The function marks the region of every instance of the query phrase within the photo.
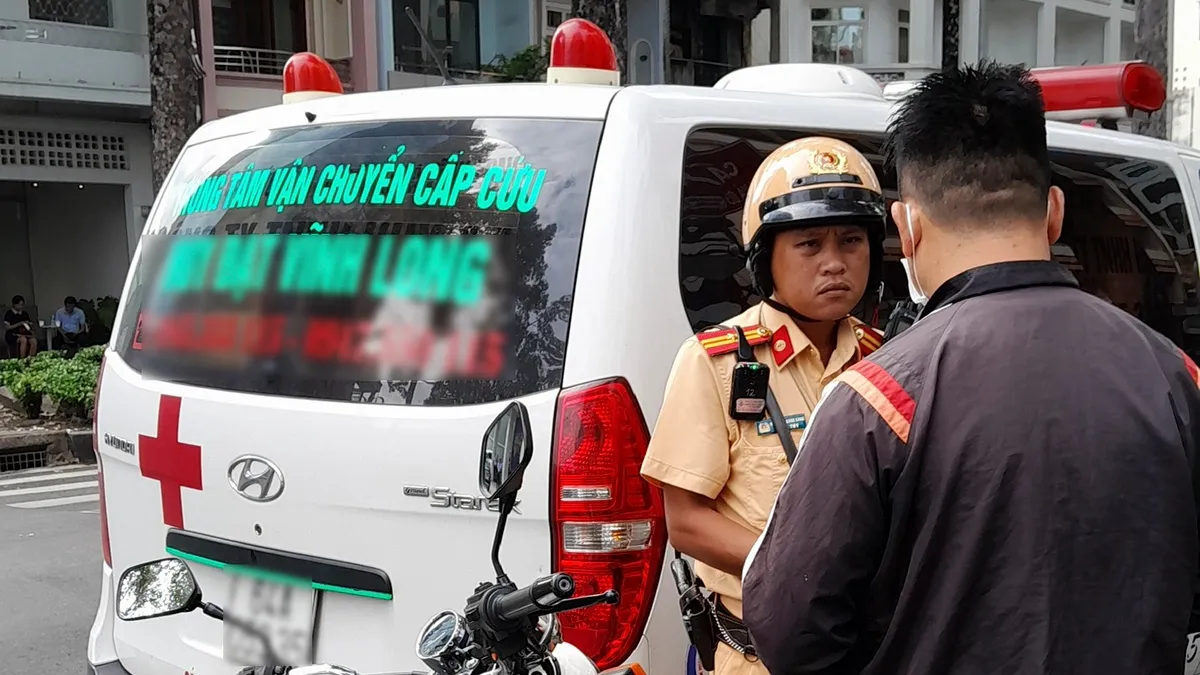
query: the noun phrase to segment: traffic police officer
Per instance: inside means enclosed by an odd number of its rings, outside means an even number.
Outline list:
[[[1023,67],[987,64],[928,75],[898,107],[889,134],[898,170],[901,201],[892,205],[916,295],[931,295],[914,326],[844,373],[826,391],[744,573],[745,618],[761,660],[776,675],[811,673],[913,675],[931,673],[1175,673],[1183,671],[1188,633],[1198,631],[1200,463],[1200,370],[1181,349],[1125,312],[1081,290],[1070,272],[1051,259],[1065,214],[1063,192],[1054,186],[1040,88]]]
[[[642,468],[642,476],[663,488],[669,538],[675,549],[697,560],[696,573],[715,597],[721,638],[714,661],[718,675],[765,673],[741,624],[741,567],[790,468],[786,448],[799,439],[823,387],[881,343],[882,335],[847,315],[881,276],[886,205],[876,176],[868,161],[850,145],[830,138],[810,137],[779,146],[760,166],[750,184],[743,211],[743,239],[756,289],[764,300],[715,329],[704,331],[684,342],[676,357],[656,426]],[[743,396],[761,399],[764,389],[747,393],[743,375],[754,370],[776,398],[779,424],[761,409],[738,412]],[[750,347],[740,354],[736,327],[740,327]]]

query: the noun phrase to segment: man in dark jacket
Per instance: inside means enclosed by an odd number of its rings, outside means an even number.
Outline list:
[[[1193,608],[1198,586],[1198,446],[1200,442],[1200,374],[1192,360],[1172,343],[1121,310],[1080,290],[1071,273],[1051,260],[1050,247],[1061,233],[1064,194],[1053,186],[1040,89],[1022,67],[985,65],[928,76],[900,106],[889,130],[889,146],[897,165],[901,200],[891,206],[917,293],[932,295],[916,325],[846,372],[825,390],[765,529],[744,567],[744,616],[760,658],[773,675],[804,673],[932,674],[1015,673],[1175,674],[1183,671],[1187,633],[1197,630]]]

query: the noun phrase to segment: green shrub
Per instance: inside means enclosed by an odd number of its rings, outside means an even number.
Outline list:
[[[57,360],[61,360],[66,358],[66,354],[65,350],[48,350],[40,352],[31,358],[31,362],[34,364],[44,363],[48,361]]]
[[[11,389],[10,381],[14,379],[28,367],[28,359],[13,358],[0,361],[0,384]]]
[[[32,358],[10,359],[0,363],[0,381],[9,391],[17,403],[22,406],[28,418],[35,419],[39,417],[41,413],[43,391],[41,385],[40,375]],[[52,359],[43,359],[39,364],[46,364],[51,363]]]
[[[88,417],[94,405],[94,399],[100,364],[105,348],[103,344],[79,350],[73,358],[65,358],[65,352],[55,351],[42,352],[31,358],[0,361],[0,383],[7,387],[14,398],[24,407],[31,418],[36,418],[40,413],[42,395],[48,395],[54,402],[60,414],[75,417]]]
[[[510,56],[499,54],[481,68],[485,72],[492,74],[494,79],[504,82],[535,82],[544,80],[548,64],[550,48],[550,38],[546,38],[543,44],[536,44],[530,45],[516,52]]]
[[[74,358],[76,360],[89,363],[99,364],[103,357],[106,345],[96,345],[81,349],[77,352]]]
[[[37,373],[34,385],[40,387],[45,394],[49,395],[62,414],[77,417],[86,417],[93,406],[98,374],[98,363],[77,359],[62,359],[51,362]]]

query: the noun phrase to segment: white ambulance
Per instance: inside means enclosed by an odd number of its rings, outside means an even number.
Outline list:
[[[102,489],[103,587],[86,654],[91,675],[228,675],[238,670],[220,622],[196,612],[147,621],[119,621],[114,611],[116,580],[126,568],[172,555],[188,561],[208,602],[264,617],[263,631],[309,643],[313,662],[339,663],[365,674],[422,670],[412,645],[425,620],[444,609],[459,609],[478,582],[493,578],[488,553],[496,517],[476,491],[479,444],[489,424],[512,399],[528,406],[536,448],[503,547],[507,572],[523,582],[556,570],[573,574],[580,595],[616,589],[620,602],[562,614],[563,636],[604,668],[637,661],[652,675],[685,675],[692,666],[670,575],[662,502],[638,472],[676,348],[691,333],[730,317],[755,300],[740,250],[740,214],[748,182],[761,160],[782,142],[817,134],[842,138],[871,158],[891,199],[896,177],[882,166],[879,149],[893,99],[863,72],[842,66],[774,65],[737,70],[714,87],[618,86],[607,38],[582,32],[555,51],[548,83],[456,85],[342,96],[333,71],[317,57],[299,55],[285,81],[288,103],[208,122],[187,142],[157,199],[131,268],[97,392],[96,435]],[[1200,305],[1195,248],[1200,151],[1129,134],[1056,122],[1048,128],[1055,170],[1069,206],[1057,255],[1088,289],[1133,312],[1200,360]],[[1124,117],[1162,107],[1163,80],[1137,63],[1040,71],[1048,109],[1060,120]],[[243,565],[310,582],[271,618],[250,605],[272,599],[246,590]],[[894,235],[888,242],[887,292],[866,299],[861,318],[880,327],[906,287]]]

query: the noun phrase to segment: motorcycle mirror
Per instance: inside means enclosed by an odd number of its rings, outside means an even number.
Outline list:
[[[118,583],[116,612],[119,619],[131,621],[164,616],[192,611],[202,605],[199,587],[185,562],[175,558],[168,558],[131,567],[123,573]]]
[[[486,501],[499,500],[499,518],[494,536],[491,556],[498,583],[510,583],[499,560],[499,551],[508,517],[515,506],[517,494],[521,488],[523,475],[532,457],[533,448],[531,427],[527,409],[521,402],[513,402],[493,421],[484,436],[480,454],[479,475],[479,489]]]
[[[523,475],[531,459],[533,449],[532,436],[527,408],[521,402],[513,402],[494,420],[485,434],[480,454],[479,473],[479,488],[484,498],[490,501],[515,495],[521,488]]]

